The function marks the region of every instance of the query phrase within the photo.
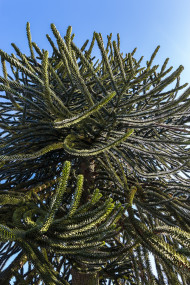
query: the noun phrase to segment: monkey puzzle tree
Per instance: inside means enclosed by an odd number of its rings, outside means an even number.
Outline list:
[[[61,37],[54,24],[50,25],[58,45],[47,35],[53,51],[51,56],[32,42],[29,23],[27,23],[27,34],[30,51],[29,57],[23,54],[15,44],[11,44],[17,53],[9,55],[0,49],[3,74],[0,78],[1,103],[0,108],[0,180],[0,284],[9,284],[12,277],[16,280],[14,284],[89,284],[189,284],[190,276],[190,252],[189,155],[190,87],[178,97],[178,92],[188,84],[180,85],[180,73],[184,70],[182,66],[168,76],[172,68],[167,68],[167,58],[159,71],[152,63],[158,51],[158,46],[145,67],[141,67],[142,57],[138,61],[134,57],[135,51],[124,56],[120,51],[120,38],[112,42],[110,34],[105,48],[101,34],[94,32],[92,42],[87,50],[87,40],[81,48],[75,46],[70,26],[65,37]],[[96,41],[103,57],[95,62],[91,54]],[[154,256],[158,276],[153,273],[150,254]],[[7,74],[6,63],[10,64],[12,74]],[[14,256],[13,260],[6,266],[9,258]]]

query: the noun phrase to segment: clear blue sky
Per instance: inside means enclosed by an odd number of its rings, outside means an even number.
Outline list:
[[[118,33],[120,33],[121,41],[121,49],[124,53],[132,51],[136,46],[138,49],[136,55],[138,59],[143,54],[147,61],[158,44],[161,48],[155,64],[162,64],[166,57],[170,57],[170,64],[177,68],[181,63],[185,68],[182,74],[182,83],[190,82],[190,0],[97,0],[93,1],[87,0],[31,0],[0,0],[0,48],[9,53],[15,52],[10,43],[12,42],[16,43],[25,54],[29,53],[26,36],[26,22],[29,21],[31,25],[32,38],[41,48],[52,50],[46,38],[47,33],[52,35],[50,24],[54,23],[62,35],[64,36],[68,26],[71,25],[75,34],[75,43],[80,47],[86,39],[91,39],[94,31],[101,32],[106,43],[108,34],[113,33],[113,39],[116,39]]]

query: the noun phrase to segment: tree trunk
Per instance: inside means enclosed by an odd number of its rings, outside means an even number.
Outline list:
[[[84,175],[84,179],[83,192],[82,199],[81,199],[83,203],[87,202],[88,194],[88,189],[94,184],[95,172],[95,165],[94,160],[86,159],[86,158],[82,160],[82,161],[79,168],[79,173]],[[78,271],[74,268],[73,267],[71,271],[72,277],[72,285],[99,285],[99,276],[98,272],[92,273],[82,273]]]
[[[98,273],[86,274],[88,273],[81,273],[76,270],[73,267],[71,271],[72,275],[72,285],[99,285],[99,278]]]

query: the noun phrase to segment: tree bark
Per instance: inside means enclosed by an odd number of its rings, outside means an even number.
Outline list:
[[[89,188],[93,185],[95,176],[95,164],[94,160],[86,159],[86,158],[81,162],[80,166],[80,170],[79,172],[84,175],[84,179],[83,192],[82,199],[81,199],[83,203],[87,202]],[[71,271],[72,277],[72,285],[99,285],[99,276],[98,272],[92,273],[82,273],[78,271],[74,268],[73,267]]]
[[[85,273],[81,273],[76,270],[77,269],[72,268],[71,272],[72,274],[72,285],[99,285],[99,277],[97,272],[95,273],[89,274]]]

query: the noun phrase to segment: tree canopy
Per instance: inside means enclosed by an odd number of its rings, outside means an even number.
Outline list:
[[[160,46],[154,51],[149,61],[143,66],[143,56],[139,60],[134,58],[136,49],[124,55],[120,50],[120,38],[118,33],[116,41],[112,41],[112,33],[107,38],[106,47],[101,34],[94,32],[92,40],[88,48],[88,39],[80,49],[75,45],[71,25],[63,38],[52,23],[51,28],[57,44],[47,35],[48,40],[52,48],[52,53],[40,48],[32,41],[29,22],[27,25],[27,35],[30,53],[27,57],[16,45],[12,44],[16,54],[9,55],[0,49],[3,74],[0,78],[0,206],[0,281],[8,284],[13,276],[16,284],[64,284],[77,284],[125,284],[189,284],[190,280],[190,197],[189,154],[190,90],[186,84],[180,85],[180,77],[183,65],[171,73],[172,67],[168,67],[168,57],[161,67],[152,64]],[[93,57],[92,53],[95,42],[101,53],[101,60]],[[157,274],[153,272],[150,254],[154,257]],[[13,254],[17,254],[13,261],[6,267],[8,260]],[[88,283],[80,283],[81,276],[86,276]],[[12,72],[7,72],[7,63],[10,67]]]

